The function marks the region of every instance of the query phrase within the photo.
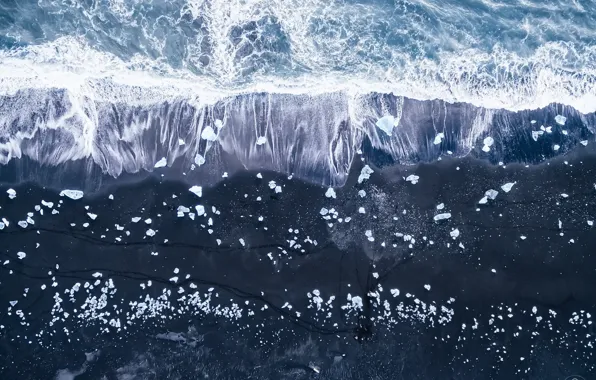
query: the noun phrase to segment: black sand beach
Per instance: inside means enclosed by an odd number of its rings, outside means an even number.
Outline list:
[[[273,173],[239,172],[198,195],[188,190],[192,184],[150,176],[140,182],[124,182],[75,200],[27,182],[13,187],[12,200],[7,187],[0,189],[0,217],[9,222],[1,231],[0,320],[0,371],[6,379],[164,379],[564,379],[575,375],[588,379],[595,375],[593,315],[596,311],[596,236],[592,220],[596,219],[595,156],[578,153],[568,160],[557,158],[536,166],[510,165],[503,168],[472,159],[452,159],[409,167],[375,167],[367,180],[364,163],[353,169],[346,185],[333,191]]]

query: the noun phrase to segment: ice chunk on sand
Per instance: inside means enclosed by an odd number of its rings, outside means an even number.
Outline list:
[[[412,174],[405,178],[405,180],[408,182],[411,182],[413,184],[417,184],[419,180],[419,176]]]
[[[561,125],[565,125],[567,117],[561,115],[557,115],[556,117],[555,115],[555,120],[557,124]]]
[[[217,136],[215,132],[211,126],[207,126],[202,130],[201,134],[201,138],[208,141],[215,141],[217,138]]]
[[[391,136],[394,126],[396,126],[398,121],[397,119],[390,115],[385,115],[376,122],[376,126],[383,131],[389,136]]]
[[[84,194],[82,191],[77,190],[73,190],[65,189],[67,190],[62,190],[59,195],[61,196],[65,196],[71,199],[76,200],[80,199],[82,198]]]
[[[167,165],[167,161],[165,157],[164,157],[159,160],[159,161],[155,163],[154,168],[158,168],[165,167]]]
[[[501,186],[501,189],[506,193],[508,193],[516,183],[517,182],[510,182]]]
[[[494,144],[494,140],[493,138],[489,136],[484,139],[483,142],[484,145],[482,149],[484,152],[488,152],[490,151],[490,147]]]
[[[202,187],[200,186],[195,186],[197,185],[190,187],[189,191],[193,193],[199,197],[202,197]]]
[[[369,179],[371,174],[375,172],[367,165],[365,165],[362,169],[360,174],[358,178],[358,183],[361,183],[365,180]]]
[[[450,218],[451,217],[451,213],[443,213],[435,215],[433,219],[436,221],[445,220]]]
[[[204,164],[205,163],[205,159],[201,154],[197,154],[195,157],[194,161],[197,166],[200,166]]]
[[[336,198],[336,194],[333,188],[328,188],[328,189],[325,194],[326,197],[331,198]]]
[[[434,145],[438,145],[441,144],[444,138],[444,133],[441,132],[436,135],[433,142]]]
[[[263,145],[267,143],[267,138],[263,136],[259,136],[256,142],[257,145]]]

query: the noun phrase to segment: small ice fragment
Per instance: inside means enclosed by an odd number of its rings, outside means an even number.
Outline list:
[[[223,124],[222,120],[218,119],[216,119],[214,123],[216,127],[218,130],[222,128],[223,128]]]
[[[516,183],[517,182],[510,182],[501,186],[501,189],[506,193],[508,193]]]
[[[458,229],[457,228],[455,229],[450,232],[450,236],[454,239],[456,239],[459,235],[460,233]]]
[[[215,141],[217,138],[217,136],[215,132],[211,126],[207,126],[202,130],[201,134],[201,138],[208,141]]]
[[[97,218],[97,214],[91,213],[87,213],[87,215],[88,215],[90,219],[95,220]]]
[[[365,190],[359,190],[358,193],[359,196],[363,198],[367,195],[366,194]]]
[[[16,198],[16,192],[15,190],[11,188],[6,191],[10,199],[12,199]]]
[[[202,187],[200,186],[195,186],[197,185],[190,187],[189,191],[193,193],[199,197],[202,197]]]
[[[558,151],[560,149],[560,145],[556,144],[553,146],[553,150],[556,151]]]
[[[555,120],[557,124],[561,125],[565,125],[567,119],[566,117],[561,115],[557,115],[556,117],[555,115]]]
[[[531,120],[530,123],[532,124],[536,124],[536,120]]]
[[[67,190],[62,190],[59,195],[61,196],[65,196],[71,199],[76,200],[80,199],[82,198],[84,194],[82,191],[76,190],[71,190],[65,189]]]
[[[18,258],[22,260],[23,259],[26,257],[26,253],[24,252],[18,252],[17,255]]]
[[[399,296],[400,292],[400,290],[398,289],[391,289],[390,291],[393,297],[395,297]]]
[[[478,203],[481,204],[486,204],[488,202],[488,198],[489,197],[485,196],[480,199]]]
[[[441,144],[444,138],[444,133],[440,132],[435,137],[433,143],[434,145],[438,145]]]
[[[329,187],[325,194],[325,196],[328,198],[336,198],[336,194],[333,188]]]
[[[197,166],[200,166],[204,164],[205,163],[205,159],[201,154],[197,154],[195,157],[194,161]]]
[[[441,203],[437,205],[436,208],[437,210],[441,210],[444,209],[445,206],[444,203]]]
[[[590,226],[593,226],[594,225],[594,221],[592,220],[587,220],[587,224]]]
[[[424,287],[427,291],[430,291],[431,287],[429,284],[425,284]]]
[[[197,216],[201,216],[205,214],[205,209],[203,205],[196,205],[195,208],[197,212]]]
[[[588,140],[584,140],[580,141],[580,144],[584,145],[582,146],[587,146],[588,144]]]
[[[154,168],[158,168],[165,167],[167,165],[167,161],[165,157],[164,157],[159,160],[159,161],[155,163]]]
[[[185,141],[183,139],[179,139],[178,142],[179,146],[181,146],[185,145]]]
[[[384,132],[389,136],[391,136],[394,127],[396,123],[396,119],[393,116],[389,115],[385,115],[376,122],[376,126]]]
[[[451,217],[451,213],[443,213],[435,215],[433,219],[436,221],[438,221],[448,219]]]
[[[416,175],[412,174],[405,178],[405,180],[408,182],[410,182],[415,185],[416,184],[418,183],[420,177]]]
[[[267,138],[263,136],[260,136],[257,138],[256,145],[263,145],[267,143]]]
[[[146,235],[151,237],[155,235],[155,231],[153,229],[149,229],[146,231]]]
[[[323,216],[328,214],[329,212],[329,210],[325,208],[321,208],[320,212],[321,213],[319,214]]]

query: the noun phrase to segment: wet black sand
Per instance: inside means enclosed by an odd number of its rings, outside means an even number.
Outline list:
[[[589,379],[595,376],[593,315],[596,311],[596,227],[587,223],[596,219],[596,157],[580,154],[568,159],[557,158],[537,166],[510,165],[504,168],[469,159],[446,160],[421,166],[375,168],[369,180],[357,182],[362,166],[354,167],[345,187],[335,190],[336,198],[325,197],[327,189],[271,173],[244,172],[225,179],[199,197],[187,190],[192,184],[148,178],[141,182],[124,182],[103,193],[72,200],[29,183],[13,186],[17,198],[9,199],[6,186],[0,189],[0,217],[11,222],[0,233],[0,372],[5,379],[55,379],[59,370],[83,371],[76,379],[559,379],[574,375]],[[180,204],[193,210],[200,203],[207,215],[176,217]],[[477,204],[489,188],[499,192],[495,200]],[[167,332],[184,333],[175,341],[156,337]],[[325,221],[321,208],[337,211],[337,216]],[[27,219],[29,211],[35,224],[22,228],[16,223]],[[412,173],[420,177],[415,185],[403,179]],[[451,218],[435,221],[433,216],[448,212]],[[508,194],[500,186],[516,182]],[[54,207],[42,206],[41,199]]]

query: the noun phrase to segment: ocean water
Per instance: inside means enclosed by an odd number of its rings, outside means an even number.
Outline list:
[[[103,1],[13,0],[0,4],[0,163],[27,157],[43,165],[56,166],[71,162],[85,162],[82,177],[89,177],[90,166],[113,177],[152,169],[163,157],[170,167],[178,159],[186,171],[206,163],[220,166],[222,153],[236,158],[245,167],[275,170],[319,183],[342,185],[357,150],[369,142],[395,162],[408,163],[434,160],[445,154],[463,156],[482,148],[486,137],[505,143],[527,139],[539,127],[558,126],[554,118],[561,114],[583,130],[582,138],[593,135],[596,106],[596,33],[591,26],[596,22],[596,5],[591,1],[339,1],[117,0]],[[390,116],[395,127],[388,134],[377,127],[377,120]],[[511,157],[500,151],[491,161],[525,161],[527,156]]]
[[[0,0],[0,380],[428,380],[459,379],[588,380],[596,377],[596,255],[596,1],[535,0]]]

